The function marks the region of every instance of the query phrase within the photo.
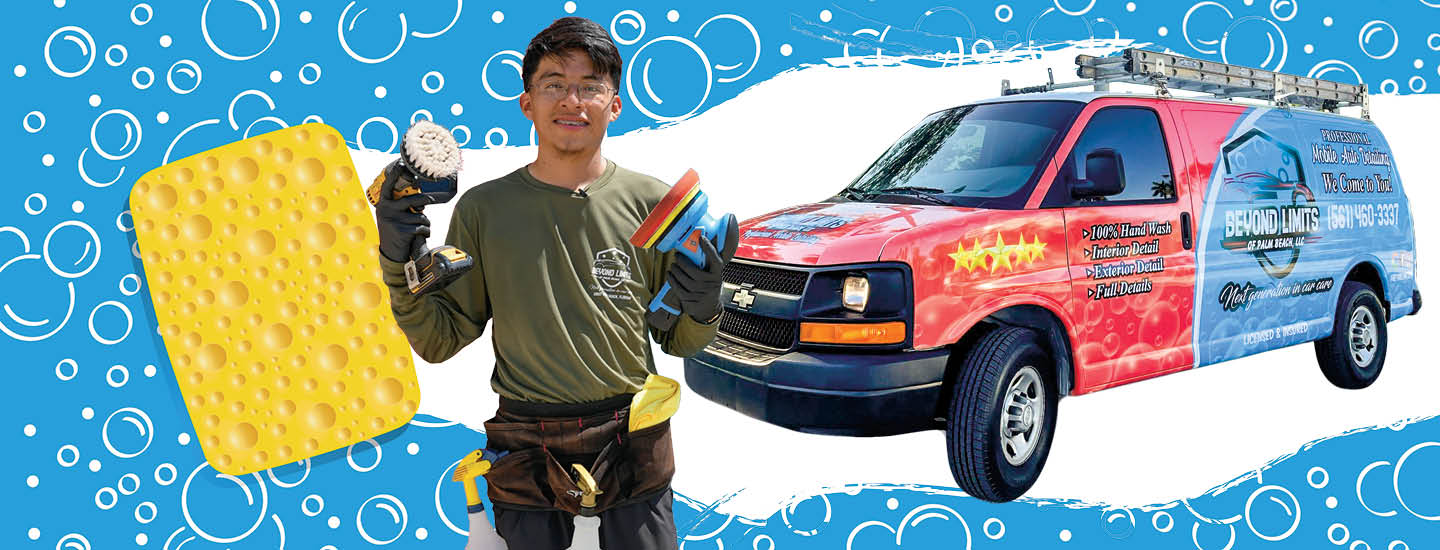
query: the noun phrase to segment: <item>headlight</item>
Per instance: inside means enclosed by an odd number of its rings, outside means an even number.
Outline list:
[[[868,302],[869,294],[869,280],[863,276],[852,276],[846,276],[843,284],[842,301],[845,308],[858,312],[863,312]]]

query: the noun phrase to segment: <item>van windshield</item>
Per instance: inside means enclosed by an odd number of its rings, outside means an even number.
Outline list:
[[[1070,101],[1019,101],[957,107],[932,114],[898,140],[841,194],[853,200],[872,202],[919,202],[960,206],[1019,209],[1023,207],[1045,161],[1084,104]]]

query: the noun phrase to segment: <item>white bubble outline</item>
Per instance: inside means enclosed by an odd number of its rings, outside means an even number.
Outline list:
[[[26,212],[31,215],[37,215],[43,212],[48,206],[48,199],[43,194],[36,192],[27,196],[24,202],[23,206]],[[37,209],[32,209],[30,206],[30,198],[40,198],[41,206]],[[28,242],[26,248],[28,252]]]
[[[1388,545],[1387,550],[1396,550],[1396,545],[1403,545],[1405,550],[1410,550],[1408,543],[1406,543],[1402,540],[1394,540]],[[1424,0],[1421,1],[1424,3]]]
[[[18,340],[25,341],[38,341],[46,339],[55,334],[65,326],[73,313],[75,304],[75,293],[73,281],[67,283],[70,300],[65,317],[51,332],[38,336],[25,336],[14,332],[4,323],[0,321],[0,331]],[[43,257],[38,254],[22,254],[0,265],[0,272],[16,261],[28,259],[33,259],[37,260]],[[18,318],[10,308],[8,303],[3,308],[9,316],[22,324],[27,324]],[[58,375],[58,364],[57,366],[57,377]]]
[[[188,476],[182,488],[181,501],[182,514],[189,527],[206,540],[222,544],[229,544],[245,538],[255,531],[264,521],[268,507],[268,492],[264,480],[256,473],[249,474],[255,477],[260,488],[262,507],[255,523],[246,531],[237,537],[223,538],[212,535],[199,528],[193,519],[188,509],[188,490],[195,475],[202,469],[209,466],[208,462],[201,462]],[[246,494],[248,503],[253,505],[254,500],[249,488],[236,477],[226,474],[217,472],[216,478],[228,479],[240,485]]]
[[[1426,516],[1418,513],[1411,509],[1400,494],[1399,487],[1399,482],[1400,472],[1407,459],[1416,451],[1422,448],[1431,447],[1440,447],[1440,442],[1436,442],[1431,441],[1417,444],[1413,446],[1403,453],[1394,466],[1393,481],[1396,496],[1403,509],[1420,519],[1430,521],[1440,521],[1440,514],[1432,516]]]
[[[515,68],[518,76],[524,72],[520,62],[523,60],[523,56],[520,52],[513,50],[502,50],[490,56],[482,66],[482,86],[491,97],[500,101],[512,101],[524,94],[522,82],[522,92],[511,96],[502,96],[492,88],[488,80],[488,69],[491,61],[504,54],[509,54],[516,59],[510,60],[501,60],[501,64],[509,65]]]
[[[1432,50],[1436,51],[1440,51],[1440,41],[1436,41],[1440,38],[1440,33],[1432,33],[1427,36],[1426,45]]]
[[[128,383],[129,377],[128,369],[122,365],[117,364],[110,367],[107,371],[105,377],[107,384],[114,388],[118,388],[123,386]],[[122,377],[119,382],[114,381],[112,374],[118,370],[121,373]]]
[[[81,277],[90,272],[98,263],[101,253],[101,243],[97,233],[87,224],[78,220],[69,220],[56,225],[47,233],[42,246],[42,256],[48,267],[56,274],[62,277],[72,279]],[[95,254],[90,263],[85,269],[77,273],[73,273],[60,270],[53,262],[50,257],[50,243],[53,236],[60,228],[73,226],[81,228],[89,234],[95,246]]]
[[[61,466],[66,468],[75,466],[80,460],[80,454],[78,448],[72,444],[67,444],[61,446],[57,451],[56,457],[57,463]],[[62,457],[62,456],[67,449],[73,454],[73,459],[67,463]]]
[[[265,103],[270,111],[274,111],[276,107],[274,100],[269,95],[262,91],[257,89],[249,89],[241,92],[234,97],[230,102],[227,108],[227,119],[232,129],[238,131],[239,126],[235,119],[234,112],[235,107],[239,100],[248,96],[259,96]]]
[[[188,59],[181,59],[170,66],[166,73],[166,79],[167,85],[175,94],[184,95],[194,92],[199,86],[203,78],[203,72],[198,64],[192,60]],[[194,74],[196,81],[193,87],[182,91],[174,82],[173,76],[177,70],[182,65],[189,68]]]
[[[1013,18],[1013,8],[1007,4],[1000,4],[995,7],[994,14],[995,18],[1000,22],[1007,23]],[[1006,10],[1006,14],[1003,18],[1000,14],[1002,9]]]
[[[1408,83],[1409,89],[1414,93],[1424,93],[1428,86],[1428,84],[1423,77],[1416,75],[1411,77]],[[1417,90],[1416,84],[1415,84],[1418,79],[1421,84]]]
[[[324,499],[316,494],[310,494],[302,499],[301,510],[304,515],[308,517],[315,517],[324,511]],[[307,504],[311,499],[315,499],[319,507],[313,512],[310,511]]]
[[[709,59],[701,48],[693,42],[682,37],[670,36],[663,36],[652,39],[645,44],[632,55],[631,60],[626,69],[625,82],[632,104],[640,111],[658,122],[669,122],[683,120],[698,112],[705,104],[712,89],[714,78]],[[702,65],[705,69],[705,91],[695,107],[685,114],[673,117],[656,115],[637,100],[635,94],[635,87],[631,83],[635,60],[639,59],[644,50],[650,46],[660,42],[676,42],[689,47],[699,56]],[[649,97],[657,103],[662,103],[650,87],[648,79],[649,63],[647,62],[642,70],[642,84]]]
[[[120,493],[127,496],[132,495],[139,491],[140,487],[140,480],[137,474],[131,473],[127,473],[122,475],[117,482],[117,489],[119,489]],[[132,479],[135,486],[128,490],[125,487],[125,480]]]
[[[1259,64],[1260,69],[1279,72],[1283,67],[1288,57],[1288,40],[1283,31],[1278,24],[1271,20],[1260,16],[1245,16],[1233,21],[1222,35],[1220,42],[1220,54],[1223,62],[1229,63],[1226,51],[1229,36],[1234,29],[1245,22],[1257,20],[1271,25],[1277,32],[1281,39],[1280,50],[1281,54],[1279,62],[1274,68],[1266,67],[1274,56],[1274,46],[1273,39],[1271,39],[1271,49],[1266,59]],[[1270,36],[1267,31],[1267,39]]]
[[[323,123],[323,119],[319,115],[311,114],[302,119],[302,124],[306,124],[314,122]]]
[[[169,164],[169,159],[174,147],[178,142],[182,138],[191,131],[200,127],[220,123],[220,119],[216,118],[203,120],[192,124],[181,131],[173,138],[162,159],[162,164]]]
[[[91,147],[104,158],[112,161],[125,159],[134,154],[138,149],[143,138],[143,129],[137,117],[128,110],[116,108],[106,111],[98,116],[92,124],[89,135]],[[129,151],[122,155],[118,154],[111,154],[98,144],[96,133],[99,123],[111,114],[118,114],[129,120],[134,129],[134,145],[130,148],[132,135],[127,125],[126,141],[121,147],[121,151],[125,151],[128,147]]]
[[[105,61],[109,66],[116,67],[124,64],[128,59],[128,51],[122,44],[113,44],[106,49],[103,55]],[[120,61],[112,61],[110,57],[111,51],[117,50],[121,53],[121,57]]]
[[[109,415],[102,426],[102,442],[108,451],[118,458],[126,459],[138,456],[146,451],[153,441],[154,430],[152,421],[144,411],[134,407],[124,407],[113,412]],[[140,423],[133,418],[128,417],[123,419],[145,432],[147,439],[146,443],[139,451],[132,453],[123,453],[117,450],[109,440],[108,435],[108,427],[111,421],[116,415],[127,411],[135,413],[143,420],[143,429]]]
[[[36,133],[43,129],[47,120],[43,112],[37,111],[31,111],[22,118],[22,127],[29,133]],[[34,128],[30,126],[29,121],[32,115],[39,117],[39,126]]]
[[[457,0],[457,6],[456,11],[451,21],[441,30],[431,33],[424,33],[417,31],[412,31],[409,35],[419,38],[425,39],[437,37],[447,32],[458,22],[463,6],[463,0]]]
[[[379,494],[369,498],[357,509],[355,522],[357,530],[363,539],[373,545],[386,545],[400,539],[405,533],[408,526],[408,513],[403,503],[394,496],[387,494]],[[398,516],[395,512],[395,507],[399,509],[400,530],[395,537],[387,540],[381,541],[370,536],[361,521],[361,515],[367,504],[376,499],[388,500],[396,505],[389,509],[393,517]],[[377,504],[378,509],[383,504]]]
[[[348,446],[346,450],[346,460],[350,467],[356,471],[362,473],[372,471],[380,464],[383,454],[381,447],[374,439],[367,439],[355,443]],[[376,452],[376,458],[373,464],[365,468],[361,468],[354,460],[352,454],[355,446],[363,443],[369,443]]]
[[[142,66],[137,68],[132,72],[131,79],[132,85],[138,89],[143,90],[150,88],[154,84],[155,78],[153,71],[148,67]],[[149,78],[144,85],[141,85],[138,80],[138,76],[143,73]]]
[[[1379,89],[1381,94],[1393,94],[1398,93],[1399,89],[1398,84],[1394,79],[1389,79],[1387,78],[1381,82]]]
[[[1371,463],[1361,470],[1358,475],[1356,481],[1356,494],[1357,500],[1364,509],[1373,515],[1381,517],[1388,517],[1396,515],[1399,511],[1393,510],[1381,513],[1377,512],[1370,508],[1363,498],[1361,490],[1365,479],[1371,470],[1379,466],[1391,465],[1389,461],[1376,461]]]
[[[819,531],[819,527],[806,531],[801,531],[795,528],[791,523],[788,517],[788,512],[793,512],[795,507],[801,503],[810,499],[798,499],[792,502],[787,506],[781,507],[782,520],[786,527],[796,534],[807,537],[817,535]],[[827,496],[823,492],[817,495],[825,505],[825,513],[823,519],[819,522],[821,526],[830,522],[832,515],[832,506]],[[733,513],[730,519],[727,519],[727,524],[733,517]]]
[[[740,16],[732,14],[720,14],[712,17],[701,24],[694,34],[694,38],[698,40],[701,33],[708,24],[714,21],[723,19],[736,21],[745,27],[751,34],[754,46],[754,54],[749,67],[740,75],[733,77],[717,77],[717,82],[722,83],[734,82],[744,78],[757,66],[762,49],[760,37],[754,26],[747,20]],[[717,64],[713,68],[722,71],[727,71],[737,68],[740,64],[725,66]]]
[[[298,78],[304,85],[311,85],[318,82],[322,74],[321,67],[316,63],[310,62],[301,66],[297,73]],[[307,80],[305,77],[305,69],[307,68],[313,68],[315,72],[314,78]]]
[[[484,139],[485,143],[488,148],[494,148],[507,146],[509,137],[507,132],[503,128],[495,127],[486,132]],[[499,133],[500,139],[498,144],[492,141],[491,136]]]
[[[124,276],[119,280],[118,287],[122,294],[126,296],[132,296],[138,293],[141,288],[142,283],[138,275],[133,273]],[[133,280],[135,285],[134,290],[127,290],[125,286],[125,280]]]
[[[289,127],[288,123],[277,117],[271,116],[264,116],[252,121],[246,128],[242,134],[242,139],[248,139],[253,128],[257,124],[261,122],[272,122],[277,124],[280,126],[275,131]]]
[[[1187,11],[1182,20],[1182,35],[1188,45],[1193,49],[1200,53],[1211,54],[1218,54],[1219,50],[1209,50],[1203,49],[1196,45],[1195,42],[1205,45],[1219,45],[1221,40],[1213,40],[1209,41],[1196,39],[1194,41],[1190,38],[1188,28],[1188,22],[1194,12],[1201,7],[1211,5],[1218,7],[1223,10],[1233,23],[1235,15],[1224,5],[1214,1],[1203,1],[1193,5]]]
[[[421,86],[423,91],[430,94],[434,94],[443,89],[445,82],[443,74],[437,71],[432,70],[424,74],[421,79]],[[427,85],[428,79],[433,75],[439,79],[439,84],[433,88]]]
[[[1006,528],[1003,522],[997,518],[988,518],[982,525],[982,533],[988,538],[992,540],[998,540],[1003,537],[1006,531]],[[989,531],[992,524],[999,525],[999,532],[993,534]]]
[[[1167,533],[1173,529],[1175,522],[1173,516],[1164,510],[1161,510],[1152,515],[1151,522],[1154,529],[1160,533]],[[1162,514],[1167,521],[1166,527],[1163,528],[1159,527],[1159,520]]]
[[[105,345],[112,345],[117,344],[125,340],[133,329],[133,318],[131,313],[127,306],[120,302],[112,300],[107,300],[97,305],[89,315],[88,324],[90,335],[98,342]],[[124,333],[119,338],[113,339],[108,339],[100,336],[95,328],[94,321],[95,316],[101,308],[108,305],[118,308],[125,315],[127,326]]]
[[[1236,532],[1233,524],[1223,524],[1230,529],[1229,539],[1226,545],[1221,550],[1231,550],[1234,544],[1236,536]],[[1198,541],[1198,529],[1201,524],[1200,522],[1192,523],[1192,541],[1198,550],[1203,550]]]
[[[153,477],[157,484],[164,486],[168,486],[174,483],[178,476],[178,472],[172,463],[163,463],[157,466],[153,474]],[[167,469],[170,473],[168,479],[162,479],[160,472]]]
[[[1281,22],[1288,22],[1298,15],[1298,0],[1271,0],[1270,7],[1270,13],[1275,19]],[[1292,12],[1288,17],[1282,18],[1277,13],[1278,6],[1283,3],[1289,3],[1292,7]]]
[[[217,54],[226,59],[234,61],[245,61],[256,57],[264,53],[272,46],[278,37],[279,28],[281,19],[279,10],[275,0],[267,0],[274,15],[274,26],[270,40],[265,47],[258,52],[247,56],[237,56],[225,51],[217,45],[208,32],[208,9],[213,0],[207,0],[200,17],[200,24],[203,38],[209,47]],[[261,30],[266,30],[267,20],[256,3],[252,0],[242,0],[256,10],[261,20]]]
[[[374,116],[363,121],[356,131],[355,143],[360,150],[371,150],[386,153],[390,153],[398,143],[400,135],[395,125],[388,118],[381,116]],[[362,137],[364,129],[374,122],[380,122],[392,132],[392,140],[390,146],[384,151],[369,148],[365,146]]]
[[[409,119],[409,122],[412,126],[420,119],[417,117],[423,113],[425,115],[424,120],[434,121],[434,115],[428,110],[423,108],[413,112]]]
[[[92,36],[82,28],[74,25],[59,27],[47,38],[44,49],[44,57],[48,67],[59,76],[66,78],[72,78],[82,75],[91,68],[96,56],[95,43]],[[88,60],[84,67],[77,72],[63,71],[54,64],[50,52],[51,45],[55,37],[68,30],[74,31],[84,37],[86,49],[88,53]],[[68,35],[66,39],[79,44],[79,39]]]
[[[145,501],[137,505],[134,514],[136,521],[142,524],[150,524],[158,515],[158,511],[155,504],[149,501]],[[141,510],[146,508],[147,506],[150,511],[150,518],[141,518]]]
[[[401,25],[400,41],[391,52],[380,58],[370,58],[359,55],[350,47],[345,37],[345,18],[351,8],[355,5],[356,1],[352,0],[342,11],[337,21],[337,36],[342,49],[352,58],[363,63],[372,64],[384,62],[398,53],[403,46],[409,33],[406,17],[403,12],[398,14]],[[360,13],[357,13],[355,19],[358,19],[359,15],[366,10],[362,9]],[[349,26],[353,29],[354,19]]]
[[[113,508],[118,504],[119,496],[115,489],[107,486],[99,489],[96,493],[94,498],[94,502],[99,509],[104,510],[109,510]],[[111,501],[108,505],[101,502],[101,495],[109,493]],[[57,543],[57,548],[61,547]]]
[[[1307,471],[1306,478],[1307,483],[1313,488],[1317,489],[1321,489],[1327,486],[1330,479],[1328,472],[1322,467],[1316,466],[1311,468]],[[1323,480],[1317,483],[1314,479],[1314,474],[1317,472],[1323,474]]]
[[[646,23],[642,15],[634,10],[628,9],[618,12],[612,19],[609,26],[610,35],[615,39],[616,44],[628,46],[639,42],[644,37],[646,30]],[[633,39],[627,40],[620,37],[615,27],[622,17],[628,15],[632,16],[633,21],[628,21],[638,29],[638,35]]]
[[[307,457],[299,462],[304,463],[304,472],[299,480],[292,483],[281,482],[276,476],[274,472],[274,467],[270,468],[266,470],[267,475],[273,483],[282,488],[292,488],[298,486],[307,479],[311,469],[311,459]]]
[[[63,381],[73,380],[78,374],[78,363],[70,358],[66,358],[59,361],[55,368],[56,377]],[[68,362],[72,368],[71,374],[68,377],[61,374],[60,367]]]
[[[1110,520],[1117,512],[1123,512],[1123,517],[1129,518],[1131,534],[1133,533],[1138,524],[1133,511],[1128,508],[1110,506],[1102,510],[1101,518],[1102,520],[1102,529],[1113,538],[1123,538],[1129,534],[1126,534],[1122,536],[1118,533],[1111,533],[1108,528],[1112,524]]]
[[[775,543],[773,539],[768,535],[762,534],[758,534],[752,541],[752,550],[759,550],[758,546],[762,538],[770,544],[767,550],[775,550]]]
[[[1364,550],[1372,550],[1369,544],[1361,540],[1357,539],[1350,544],[1350,550],[1359,550],[1358,546],[1364,544]]]
[[[457,142],[457,146],[463,147],[468,144],[472,137],[471,131],[468,126],[462,124],[460,125],[456,125],[451,128],[450,132]],[[464,139],[462,140],[456,136],[456,132],[460,132],[464,131]]]
[[[464,459],[463,457],[454,462],[442,471],[436,482],[434,493],[434,498],[435,510],[445,526],[455,533],[462,536],[468,537],[469,533],[468,529],[462,529],[454,524],[445,513],[445,508],[442,504],[440,498],[440,492],[443,485],[451,477],[445,474],[451,471],[459,465]]]
[[[1089,4],[1083,9],[1073,11],[1069,10],[1062,6],[1060,0],[1054,0],[1055,7],[1064,14],[1072,16],[1081,16],[1088,12],[1094,7],[1096,0],[1090,0]]]
[[[1357,36],[1357,42],[1361,52],[1372,59],[1381,60],[1391,57],[1398,49],[1400,38],[1397,31],[1392,24],[1383,20],[1372,20],[1362,26]],[[1390,49],[1383,55],[1377,56],[1369,52],[1365,44],[1374,33],[1379,30],[1380,25],[1388,27],[1395,39]]]
[[[1344,545],[1350,540],[1350,533],[1346,525],[1339,523],[1333,523],[1327,530],[1327,538],[1333,545]],[[1343,537],[1338,540],[1335,537],[1336,527],[1343,531]]]
[[[1266,541],[1273,542],[1283,540],[1293,534],[1299,526],[1302,512],[1298,499],[1290,490],[1278,485],[1268,485],[1256,489],[1247,500],[1244,509],[1244,515],[1245,523],[1256,536]],[[1251,518],[1251,508],[1255,499],[1262,493],[1270,490],[1278,490],[1289,496],[1294,504],[1294,517],[1292,526],[1280,535],[1276,536],[1270,536],[1259,533],[1253,525]]]
[[[152,20],[153,16],[153,9],[147,3],[139,3],[134,6],[130,12],[130,18],[133,23],[138,26],[143,26]],[[142,8],[146,9],[146,17],[145,21],[140,21],[136,16],[136,10]]]

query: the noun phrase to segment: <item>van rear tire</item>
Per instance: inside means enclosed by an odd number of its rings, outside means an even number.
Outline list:
[[[1338,387],[1348,389],[1361,389],[1369,386],[1377,379],[1383,367],[1388,341],[1388,332],[1386,324],[1386,310],[1373,289],[1368,285],[1354,281],[1347,281],[1342,285],[1331,336],[1315,342],[1316,357],[1322,372],[1331,383]]]
[[[1048,456],[1057,416],[1059,398],[1052,360],[1041,345],[1038,335],[1030,329],[1017,327],[1000,327],[980,337],[968,351],[958,372],[946,425],[946,446],[952,475],[960,488],[974,497],[993,502],[1011,501],[1026,492],[1038,478]]]

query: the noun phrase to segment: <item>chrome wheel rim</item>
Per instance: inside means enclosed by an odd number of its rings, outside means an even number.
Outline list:
[[[1369,308],[1363,306],[1358,308],[1352,313],[1349,324],[1350,348],[1351,357],[1360,368],[1365,369],[1369,367],[1373,361],[1378,347],[1378,330],[1377,323],[1373,314]]]
[[[1021,466],[1031,457],[1038,446],[1038,441],[1045,428],[1045,398],[1043,386],[1038,370],[1032,366],[1024,366],[1012,378],[1005,393],[1002,414],[1000,418],[1000,442],[1004,456],[1012,466]]]

